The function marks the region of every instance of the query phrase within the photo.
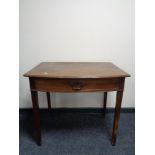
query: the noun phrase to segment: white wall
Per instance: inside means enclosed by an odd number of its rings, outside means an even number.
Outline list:
[[[135,102],[134,89],[134,0],[32,0],[20,0],[20,74],[20,95],[19,102],[21,108],[31,107],[31,101],[29,89],[29,83],[28,78],[25,78],[21,75],[42,61],[110,61],[131,74],[131,77],[126,79],[125,89],[122,107],[134,107]],[[103,93],[88,93],[64,94],[54,93],[52,96],[52,103],[54,107],[102,107]],[[108,107],[113,107],[115,104],[115,92],[109,93],[108,100]],[[44,93],[39,93],[40,107],[47,107],[46,101],[46,97]]]

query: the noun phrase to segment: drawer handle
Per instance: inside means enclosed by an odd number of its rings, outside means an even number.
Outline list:
[[[79,82],[71,82],[70,84],[72,88],[72,90],[76,91],[80,91],[83,87],[84,86],[83,83]]]

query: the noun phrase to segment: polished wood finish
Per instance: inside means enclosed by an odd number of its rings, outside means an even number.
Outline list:
[[[123,91],[117,91],[116,103],[114,117],[113,129],[112,134],[112,145],[115,145],[116,143],[117,134],[118,130],[118,125],[120,113],[122,100],[123,95]]]
[[[108,62],[103,63],[91,62],[93,63],[83,62],[70,63],[64,62],[55,63],[53,62],[44,62],[23,75],[29,77],[33,108],[34,113],[35,131],[37,139],[36,139],[38,144],[41,145],[41,131],[40,118],[38,100],[37,91],[41,91],[46,92],[48,105],[48,108],[51,109],[50,92],[91,92],[104,91],[104,97],[103,110],[105,114],[106,109],[107,97],[107,91],[117,91],[116,103],[114,119],[112,137],[112,144],[114,145],[116,141],[120,111],[124,87],[125,77],[131,76],[129,74],[123,71],[117,67],[113,64]]]
[[[112,78],[94,79],[57,79],[47,78],[49,79],[41,78],[37,78],[31,77],[31,81],[32,80],[34,84],[31,89],[34,90],[42,91],[47,92],[51,91],[54,92],[86,92],[103,91],[111,91],[122,90],[123,88],[121,84],[123,78]]]
[[[105,117],[106,110],[107,100],[107,92],[104,92],[104,97],[103,110],[103,116]]]
[[[35,133],[34,131],[35,135],[36,141],[38,145],[41,145],[41,130],[40,115],[39,109],[38,96],[38,92],[36,91],[31,90],[31,94],[33,109],[34,117]],[[33,80],[32,82],[30,78],[30,89],[32,85],[33,87]]]
[[[46,92],[47,99],[48,109],[51,110],[51,103],[50,92]]]
[[[70,78],[68,79],[75,78],[111,78],[122,77],[126,77],[131,76],[113,64],[109,62],[42,62],[34,68],[25,74],[24,75],[24,76],[29,77],[37,77],[50,78]]]

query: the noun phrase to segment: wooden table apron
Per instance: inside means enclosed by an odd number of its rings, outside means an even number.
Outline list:
[[[106,108],[106,104],[107,92],[110,91],[117,91],[114,118],[112,136],[112,145],[115,145],[116,141],[118,126],[118,124],[120,112],[122,100],[124,87],[125,77],[103,78],[61,78],[35,77],[29,77],[31,93],[33,107],[34,115],[35,130],[36,136],[36,140],[38,145],[41,145],[41,130],[40,117],[39,110],[38,95],[37,91],[42,91],[47,93],[48,105],[51,109],[50,104],[50,96],[49,92],[93,92],[102,91],[106,92],[104,95],[104,113]]]

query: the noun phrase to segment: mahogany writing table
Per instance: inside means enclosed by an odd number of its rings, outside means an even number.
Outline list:
[[[113,64],[109,62],[43,62],[25,74],[24,75],[25,77],[29,77],[30,87],[33,107],[36,139],[38,145],[41,145],[41,129],[39,109],[38,98],[38,91],[46,92],[47,96],[48,106],[49,110],[51,108],[50,99],[50,92],[91,92],[104,91],[104,97],[103,112],[105,113],[106,109],[107,91],[117,91],[115,110],[114,117],[112,136],[112,145],[115,145],[116,141],[118,126],[119,117],[120,113],[121,106],[125,81],[125,77],[129,77],[130,75],[117,67]]]

